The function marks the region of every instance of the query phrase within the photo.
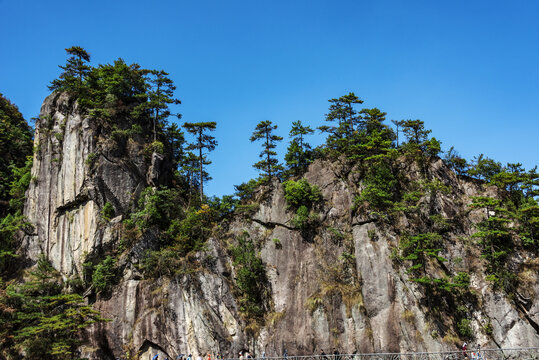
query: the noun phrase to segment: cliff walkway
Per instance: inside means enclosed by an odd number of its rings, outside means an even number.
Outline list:
[[[526,360],[530,359],[539,360],[539,347],[531,347],[529,348],[493,349],[472,349],[448,352],[427,352],[405,353],[382,353],[360,354],[321,355],[275,357],[257,358],[267,360],[462,360],[466,359],[471,360],[514,360],[512,359]]]

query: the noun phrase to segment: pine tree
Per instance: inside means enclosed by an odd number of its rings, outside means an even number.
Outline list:
[[[539,203],[535,199],[531,198],[527,198],[519,209],[517,214],[520,222],[519,231],[519,236],[522,238],[524,245],[529,246],[537,250],[539,243]]]
[[[395,136],[393,130],[383,123],[385,120],[386,113],[381,111],[377,108],[370,109],[366,108],[361,110],[360,114],[362,118],[361,123],[361,129],[358,136],[359,142],[355,142],[349,145],[351,158],[358,158],[368,160],[383,157],[392,147]]]
[[[166,127],[165,132],[165,136],[170,144],[172,151],[171,150],[172,156],[172,160],[176,169],[180,163],[182,163],[185,156],[185,148],[184,150],[185,142],[185,136],[183,132],[175,122]]]
[[[1,151],[0,158],[0,217],[4,217],[7,213],[8,209],[9,200],[13,198],[10,194],[10,183],[15,180],[13,172],[13,168],[23,167],[28,156],[32,155],[32,133],[31,129],[16,106],[14,105],[0,93],[0,147]]]
[[[14,358],[18,358],[17,354],[24,353],[24,359],[72,359],[77,358],[78,347],[82,344],[81,331],[96,322],[104,321],[97,311],[85,304],[82,296],[65,292],[61,276],[50,264],[46,258],[42,256],[38,261],[36,268],[30,272],[28,280],[21,284],[10,284],[5,291],[0,291],[0,331],[4,335],[0,341],[0,353],[4,354],[8,353]]]
[[[498,276],[502,275],[506,257],[511,250],[512,246],[512,241],[511,232],[509,227],[510,219],[510,214],[500,199],[483,196],[472,197],[472,203],[469,208],[476,209],[484,209],[486,216],[484,220],[477,224],[478,231],[472,235],[478,239],[483,248],[482,255],[489,262],[489,272]]]
[[[466,174],[468,166],[466,159],[465,159],[459,155],[459,153],[455,150],[453,146],[452,146],[446,154],[445,158],[444,159],[447,164],[459,175],[463,175]]]
[[[88,64],[90,60],[90,56],[81,46],[73,46],[64,50],[70,55],[65,66],[58,66],[65,71],[60,74],[59,78],[52,81],[49,89],[53,91],[57,90],[74,93],[79,97],[83,94],[84,86],[84,80],[89,73],[91,68]]]
[[[419,146],[427,140],[428,136],[431,132],[431,130],[426,130],[424,126],[424,122],[420,120],[405,120],[402,125],[404,134],[407,137],[408,143],[413,144]]]
[[[289,135],[292,139],[287,150],[288,150],[285,159],[286,163],[290,171],[295,175],[299,175],[300,172],[305,170],[308,164],[312,161],[311,153],[311,146],[304,141],[304,136],[312,134],[315,131],[308,126],[304,126],[299,119],[298,121],[292,123],[292,128],[290,131]]]
[[[424,168],[427,164],[423,161],[425,156],[430,157],[438,156],[441,151],[441,142],[434,137],[429,140],[428,136],[432,131],[425,129],[423,120],[406,120],[402,125],[404,133],[408,141],[405,145],[404,143],[402,147],[407,153],[416,157],[422,163]],[[426,171],[425,168],[422,170]]]
[[[361,122],[366,133],[368,135],[375,131],[390,130],[383,122],[385,121],[385,117],[388,113],[383,112],[377,108],[368,109],[370,108],[365,108],[360,111],[362,118]]]
[[[402,127],[403,123],[404,125],[404,120],[391,120],[391,121],[396,127],[396,143],[397,149],[399,146],[399,127]]]
[[[274,150],[278,141],[282,141],[282,137],[273,134],[273,130],[277,129],[277,125],[272,125],[271,121],[267,120],[265,121],[261,121],[256,127],[250,139],[251,142],[263,139],[263,150],[258,156],[264,160],[262,160],[254,164],[253,167],[266,173],[268,179],[271,184],[272,174],[274,177],[275,173],[283,169],[283,167],[278,162],[276,156],[277,154]]]
[[[340,96],[342,97],[328,100],[331,104],[329,108],[329,112],[326,116],[326,121],[333,122],[337,122],[338,126],[323,126],[319,127],[320,131],[328,133],[327,144],[329,148],[341,152],[346,152],[350,143],[354,143],[358,141],[353,134],[358,134],[361,126],[361,117],[354,108],[354,105],[364,103],[352,91],[348,95]]]
[[[444,262],[447,260],[438,254],[442,251],[442,236],[436,233],[423,233],[412,236],[404,236],[399,246],[402,252],[401,260],[409,260],[412,264],[406,271],[412,275],[411,280],[428,286],[435,285],[439,285],[437,279],[430,277],[427,270],[429,262],[433,260]]]
[[[112,64],[103,64],[96,67],[91,70],[87,77],[87,95],[80,102],[82,106],[89,109],[90,116],[107,120],[112,120],[118,117],[129,117],[132,119],[142,119],[146,120],[149,116],[148,112],[148,85],[146,77],[147,71],[143,69],[136,63],[128,65],[123,59],[119,58]]]
[[[157,141],[157,130],[158,124],[164,125],[164,123],[171,114],[169,107],[170,104],[181,104],[180,100],[173,97],[176,88],[172,80],[168,77],[168,73],[162,70],[150,70],[148,73],[148,77],[147,81],[149,82],[150,86],[148,93],[149,100],[147,106],[152,115],[154,141]],[[177,114],[177,118],[181,118],[181,115]]]
[[[203,167],[212,163],[207,158],[204,149],[208,152],[213,151],[217,145],[215,138],[207,133],[207,132],[216,130],[216,122],[209,122],[189,123],[187,122],[182,125],[187,131],[195,137],[195,141],[186,148],[189,150],[198,150],[198,154],[197,158],[199,167],[199,176],[200,198],[201,202],[203,202],[204,195],[203,194],[203,185],[204,181],[212,179],[204,171]]]
[[[498,174],[502,171],[502,165],[490,158],[484,156],[484,154],[480,154],[478,157],[474,157],[474,161],[472,165],[468,170],[468,174],[473,177],[489,182]]]

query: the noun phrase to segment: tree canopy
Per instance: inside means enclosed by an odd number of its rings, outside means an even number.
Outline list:
[[[66,49],[67,54],[71,55],[68,59],[66,65],[58,65],[64,71],[60,74],[59,78],[52,81],[48,89],[55,91],[55,90],[71,92],[81,96],[85,88],[84,81],[92,69],[88,64],[90,60],[90,54],[80,46],[74,46]]]
[[[271,121],[267,120],[259,122],[256,127],[250,139],[251,142],[262,140],[263,149],[258,156],[263,159],[254,164],[253,167],[261,171],[265,172],[267,178],[271,183],[271,178],[284,168],[280,165],[277,158],[277,154],[274,149],[276,148],[277,142],[282,141],[283,138],[274,134],[273,131],[277,129],[277,125],[273,125]]]
[[[216,122],[207,122],[189,123],[187,122],[182,125],[186,131],[194,136],[194,141],[188,146],[187,150],[195,150],[199,153],[196,156],[196,160],[198,161],[199,171],[200,200],[203,201],[204,194],[203,191],[203,183],[212,178],[206,173],[204,173],[204,165],[208,165],[212,163],[207,157],[204,151],[209,152],[213,151],[217,145],[217,142],[214,137],[207,133],[216,130]]]

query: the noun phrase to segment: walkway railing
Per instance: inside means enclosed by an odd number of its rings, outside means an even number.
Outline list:
[[[258,357],[253,360],[466,360],[511,360],[515,359],[522,360],[539,360],[539,347],[531,348],[493,349],[469,349],[465,351],[437,352],[394,353],[349,354],[331,355],[290,356],[282,357]],[[226,359],[229,360],[238,360],[236,359]]]

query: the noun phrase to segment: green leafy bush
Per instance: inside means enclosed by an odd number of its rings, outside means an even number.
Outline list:
[[[393,207],[396,193],[397,181],[395,176],[392,171],[390,165],[385,162],[381,162],[370,168],[364,180],[365,187],[359,196],[355,198],[356,205],[363,202],[368,203],[373,208],[377,210],[384,210]]]
[[[471,327],[471,321],[468,319],[463,318],[458,321],[457,326],[457,330],[460,335],[468,339],[473,338],[473,331]]]
[[[187,271],[193,264],[187,258],[191,253],[204,250],[207,239],[212,234],[212,230],[216,216],[215,210],[211,209],[208,205],[202,205],[200,209],[194,208],[189,209],[183,219],[176,218],[171,220],[169,226],[163,234],[163,242],[164,246],[158,250],[147,251],[141,261],[139,267],[147,278],[156,278],[162,276],[173,276],[180,271]]]
[[[163,276],[167,276],[171,277],[177,274],[186,260],[181,255],[181,250],[176,246],[168,246],[159,250],[148,250],[144,255],[139,265],[139,269],[143,272],[146,278],[159,278]]]
[[[0,308],[10,310],[1,312],[0,323],[3,335],[0,343],[0,348],[2,355],[8,358],[41,359],[73,359],[82,342],[81,332],[95,322],[106,321],[91,306],[85,305],[85,301],[79,294],[67,293],[60,273],[55,270],[44,256],[40,256],[36,267],[27,273],[26,281],[22,283],[13,283],[0,291]]]
[[[465,288],[469,288],[470,284],[470,276],[468,273],[464,272],[460,272],[454,277],[453,282],[453,284],[458,287]]]
[[[163,188],[155,189],[148,186],[141,194],[138,204],[139,210],[131,215],[131,220],[140,228],[144,230],[152,226],[157,226],[162,229],[166,229],[170,226],[171,219],[177,218],[183,214],[183,210],[181,208],[181,204],[178,200],[179,194],[177,190],[168,188]]]
[[[185,255],[192,251],[198,251],[203,249],[206,241],[211,234],[214,223],[215,213],[208,205],[202,205],[200,209],[190,209],[185,218],[181,220],[177,219],[173,219],[166,233],[178,247],[178,250],[181,255]]]
[[[310,209],[314,205],[322,200],[322,195],[320,191],[316,185],[311,185],[306,179],[301,179],[297,181],[289,180],[283,183],[285,195],[285,198],[290,208],[298,209],[302,206]]]
[[[231,250],[236,276],[236,283],[240,292],[240,300],[239,298],[240,309],[247,318],[261,318],[265,310],[264,300],[266,291],[267,277],[264,265],[257,251],[253,242],[246,232],[237,238],[237,245],[232,247]]]
[[[292,219],[291,222],[293,226],[303,231],[307,230],[310,227],[317,224],[319,220],[318,215],[310,212],[306,206],[302,205],[297,210],[295,215]]]
[[[113,218],[115,214],[115,210],[113,206],[110,202],[106,202],[101,211],[101,218],[105,221],[109,221]]]
[[[115,265],[116,267],[116,260],[110,255],[105,258],[103,262],[95,266],[92,276],[92,283],[97,293],[108,291],[113,284],[115,280],[116,275]]]
[[[85,163],[91,171],[93,169],[99,155],[93,152],[92,152],[87,155],[85,162]]]

